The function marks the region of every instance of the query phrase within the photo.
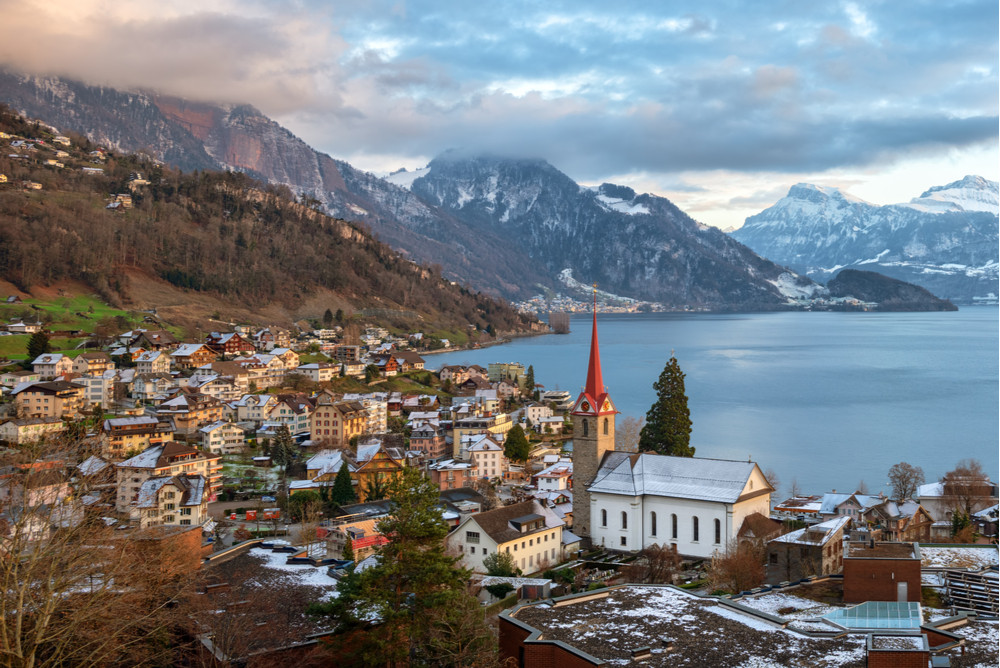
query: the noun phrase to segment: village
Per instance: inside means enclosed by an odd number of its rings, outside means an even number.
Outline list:
[[[846,656],[976,654],[982,619],[997,618],[997,485],[981,472],[914,487],[905,498],[844,492],[781,497],[757,464],[637,453],[637,434],[623,426],[601,381],[595,319],[588,385],[580,397],[546,389],[521,361],[429,369],[420,352],[422,336],[368,326],[354,345],[343,342],[344,328],[336,325],[295,335],[276,327],[235,327],[197,341],[179,341],[169,330],[133,328],[116,334],[101,351],[46,352],[2,373],[5,414],[0,439],[7,445],[0,496],[4,534],[24,551],[57,537],[66,525],[96,517],[118,541],[128,536],[158,544],[185,571],[207,575],[220,605],[236,614],[273,618],[276,611],[239,612],[235,593],[253,585],[278,591],[295,620],[251,642],[225,645],[213,621],[199,621],[198,636],[217,656],[303,652],[329,631],[304,613],[306,602],[327,599],[347,574],[375,564],[390,538],[379,530],[396,509],[390,498],[393,481],[418,470],[439,493],[439,513],[449,529],[443,547],[471,572],[470,584],[486,612],[497,616],[501,654],[571,659],[601,655],[593,641],[568,636],[556,644],[561,626],[535,602],[597,605],[588,593],[602,589],[610,606],[618,597],[650,597],[675,606],[726,607],[737,625],[767,623],[799,633],[788,651],[826,657],[832,638],[849,645]],[[911,644],[870,645],[884,621],[844,622],[845,610],[880,605],[881,615],[906,616]],[[685,642],[618,649],[602,659],[682,653]],[[7,329],[44,336],[41,325],[18,320]],[[384,390],[387,385],[407,379],[423,391]],[[353,382],[366,391],[336,391],[338,383]],[[964,507],[969,519],[959,527],[954,518]],[[677,629],[647,632],[672,638]]]

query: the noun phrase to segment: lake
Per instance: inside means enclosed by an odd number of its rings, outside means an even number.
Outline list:
[[[998,308],[972,305],[957,312],[917,313],[815,313],[598,315],[598,326],[604,383],[623,416],[644,416],[655,396],[652,387],[673,350],[683,370],[697,456],[741,460],[751,456],[763,469],[773,468],[781,479],[780,495],[786,495],[794,479],[805,492],[854,491],[862,479],[871,492],[888,491],[887,471],[901,460],[922,467],[929,482],[937,479],[963,458],[976,458],[997,479],[999,422]],[[480,350],[450,352],[426,357],[428,369],[446,364],[481,364],[510,361],[534,366],[536,382],[577,395],[585,381],[590,339],[590,316],[573,316],[570,334],[527,338]]]

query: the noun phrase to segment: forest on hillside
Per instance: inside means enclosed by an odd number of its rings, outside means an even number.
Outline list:
[[[159,165],[144,155],[121,155],[109,152],[100,160],[90,154],[98,148],[80,135],[70,135],[73,143],[61,169],[45,164],[47,143],[38,144],[34,152],[15,159],[2,139],[0,170],[9,180],[0,186],[0,276],[24,290],[63,279],[83,280],[110,303],[128,303],[124,271],[137,270],[185,289],[215,293],[251,309],[277,301],[293,306],[318,287],[332,289],[355,308],[397,309],[417,312],[446,326],[470,324],[499,331],[527,330],[533,317],[521,315],[505,303],[444,280],[438,267],[417,265],[374,238],[362,226],[329,217],[296,201],[289,188],[265,185],[244,174],[232,172],[182,172]],[[0,132],[45,141],[53,135],[44,125],[28,122],[6,109],[0,109]],[[108,210],[106,205],[119,193],[131,195],[132,209]],[[103,168],[103,174],[85,174],[83,166]],[[149,184],[137,186],[132,182],[138,174]],[[27,181],[42,184],[38,190],[23,187]]]

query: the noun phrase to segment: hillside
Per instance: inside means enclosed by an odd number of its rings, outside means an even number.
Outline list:
[[[922,287],[901,281],[875,272],[850,269],[844,269],[828,282],[830,296],[836,298],[847,298],[852,297],[861,301],[877,303],[879,311],[953,311],[958,309],[950,301],[939,299]]]
[[[0,130],[8,134],[0,160],[0,171],[9,181],[0,185],[0,275],[23,291],[61,281],[78,281],[94,289],[109,304],[136,309],[177,305],[178,316],[213,316],[286,322],[321,316],[326,308],[373,312],[384,324],[424,329],[463,340],[471,326],[503,332],[529,331],[532,322],[502,302],[445,281],[439,268],[415,264],[372,237],[363,227],[330,217],[297,202],[287,188],[262,184],[244,173],[203,171],[186,174],[157,164],[147,157],[104,152],[80,135],[70,135],[70,146],[53,145],[54,131],[42,125],[31,124],[5,109],[0,112]],[[129,195],[132,208],[107,209],[112,193]],[[24,146],[7,146],[23,136]]]

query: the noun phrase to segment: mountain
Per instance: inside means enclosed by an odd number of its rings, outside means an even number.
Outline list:
[[[958,309],[949,301],[937,298],[924,288],[873,272],[845,268],[827,283],[831,298],[853,298],[861,301],[877,303],[879,311],[953,311]]]
[[[0,107],[0,130],[10,136],[0,157],[0,172],[8,177],[0,188],[0,278],[27,292],[67,282],[88,287],[112,305],[155,310],[188,327],[203,327],[211,317],[286,324],[323,315],[326,309],[360,313],[387,325],[463,342],[475,331],[524,332],[536,329],[534,320],[493,297],[471,291],[444,278],[436,268],[414,263],[371,236],[363,226],[337,219],[295,201],[287,187],[264,184],[243,173],[204,170],[185,173],[161,165],[140,154],[101,153],[89,140],[74,134],[57,148],[52,129],[27,121]]]
[[[813,294],[816,285],[753,253],[716,229],[700,225],[666,199],[607,184],[597,189],[582,188],[545,161],[445,154],[419,173],[402,173],[387,181],[316,151],[252,107],[196,103],[141,91],[124,92],[65,80],[0,72],[0,100],[30,115],[124,151],[142,151],[183,169],[227,169],[241,171],[274,184],[286,184],[305,201],[315,201],[335,217],[365,224],[380,239],[416,261],[440,265],[444,276],[508,298],[527,297],[549,288],[570,292],[560,275],[583,284],[598,283],[606,292],[681,307],[740,310],[784,307],[790,297]]]
[[[878,206],[837,190],[803,183],[793,186],[786,197],[757,215],[747,218],[743,227],[731,233],[733,237],[763,255],[823,282],[844,267],[870,269],[923,287],[958,304],[995,299],[1000,292],[998,273],[998,209],[998,183],[975,176],[968,176],[959,181],[931,188],[905,204]]]

